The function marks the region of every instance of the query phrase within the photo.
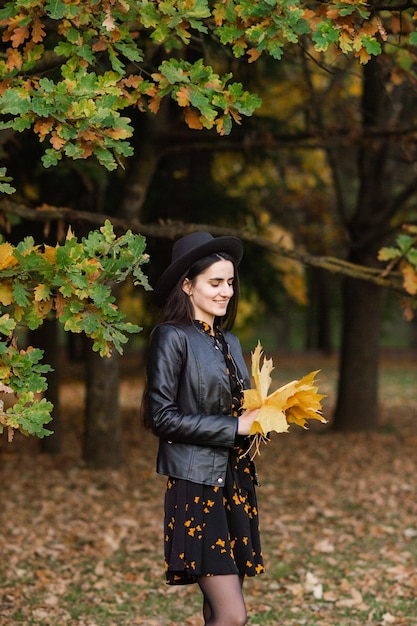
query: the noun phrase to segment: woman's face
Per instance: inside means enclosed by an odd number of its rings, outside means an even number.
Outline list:
[[[223,317],[226,313],[229,302],[233,294],[234,267],[232,262],[227,260],[220,260],[214,263],[192,281],[185,279],[183,285],[184,292],[189,296],[194,309],[194,318],[205,322],[213,327],[214,317]]]

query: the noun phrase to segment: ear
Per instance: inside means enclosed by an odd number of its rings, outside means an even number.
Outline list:
[[[187,278],[185,278],[182,285],[182,289],[189,297],[191,294],[191,286],[192,288],[191,281]]]

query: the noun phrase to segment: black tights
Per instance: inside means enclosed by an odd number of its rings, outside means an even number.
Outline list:
[[[204,600],[203,613],[206,626],[245,626],[247,619],[246,609],[242,591],[243,579],[236,575],[220,575],[216,576],[198,577],[198,583],[204,595]]]

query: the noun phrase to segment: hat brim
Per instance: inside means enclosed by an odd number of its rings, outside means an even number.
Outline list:
[[[238,238],[229,236],[219,236],[191,250],[172,263],[163,273],[158,281],[155,290],[155,299],[158,306],[162,306],[167,297],[174,286],[193,264],[200,259],[211,254],[223,252],[229,254],[234,260],[237,267],[243,256],[243,247],[242,243]]]

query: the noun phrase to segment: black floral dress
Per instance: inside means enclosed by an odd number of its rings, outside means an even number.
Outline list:
[[[259,532],[258,513],[255,489],[256,477],[253,464],[248,455],[244,456],[248,443],[247,437],[237,437],[235,447],[230,450],[225,483],[223,487],[204,485],[176,478],[168,478],[165,500],[165,567],[167,584],[177,585],[194,583],[201,576],[236,574],[243,576],[253,576],[264,571]],[[221,331],[216,329],[213,339],[225,355],[225,364],[229,375],[233,399],[232,406],[233,414],[237,417],[241,411],[242,394],[235,366]],[[195,321],[200,329],[209,334],[211,329],[207,324]]]

